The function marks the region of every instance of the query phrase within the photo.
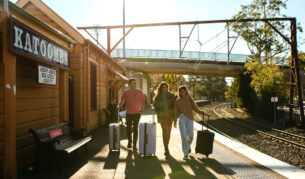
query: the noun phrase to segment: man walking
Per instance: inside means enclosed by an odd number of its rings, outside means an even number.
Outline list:
[[[127,147],[132,149],[132,141],[133,143],[133,150],[137,150],[138,127],[138,126],[141,115],[142,110],[143,111],[145,103],[145,97],[142,91],[142,90],[136,88],[136,80],[134,79],[130,79],[128,83],[130,88],[124,92],[121,98],[121,100],[118,106],[119,110],[123,105],[125,102],[126,110],[126,117],[127,129],[128,143]],[[132,138],[132,131],[133,133],[133,141]]]

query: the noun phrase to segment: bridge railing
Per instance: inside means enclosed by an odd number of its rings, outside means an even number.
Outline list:
[[[126,49],[125,52],[125,57],[128,58],[150,58],[171,59],[180,59],[179,55],[179,51],[175,50],[161,50],[139,49]],[[202,60],[209,61],[225,62],[228,60],[227,53],[222,53],[204,52],[188,51],[184,51],[182,55],[182,59]],[[245,63],[248,59],[249,55],[239,54],[230,54],[229,62],[238,62]],[[122,58],[123,56],[123,49],[115,49],[111,54],[112,57],[117,58]]]

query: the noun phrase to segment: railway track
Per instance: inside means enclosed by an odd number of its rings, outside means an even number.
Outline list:
[[[305,137],[294,134],[284,131],[256,124],[252,122],[247,121],[240,119],[237,120],[239,121],[233,120],[231,119],[236,117],[235,116],[225,110],[225,106],[227,106],[227,104],[219,104],[213,108],[213,111],[218,117],[223,119],[235,125],[237,125],[243,128],[256,132],[261,135],[277,141],[282,142],[286,144],[291,145],[298,149],[305,150],[305,144],[304,146]],[[279,135],[289,137],[290,139],[279,137]],[[271,131],[276,134],[271,134],[265,131]],[[256,129],[256,128],[260,128],[261,129]]]
[[[238,118],[237,120],[239,120],[246,124],[251,125],[266,131],[271,131],[275,133],[278,133],[279,135],[289,137],[294,140],[301,141],[304,145],[305,139],[305,137],[303,136],[302,136],[295,134],[291,133],[281,130],[275,128],[271,128],[263,125],[257,124],[257,123],[242,119]],[[223,106],[222,109],[225,113],[232,115],[224,109],[226,108],[224,107],[228,107],[227,106]]]

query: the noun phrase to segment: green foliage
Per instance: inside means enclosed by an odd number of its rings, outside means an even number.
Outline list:
[[[245,64],[247,70],[247,74],[251,75],[252,80],[250,84],[254,89],[259,99],[258,106],[259,111],[263,111],[259,115],[264,117],[266,119],[273,119],[273,115],[272,111],[273,109],[273,105],[271,102],[271,97],[275,96],[279,97],[279,104],[282,104],[288,101],[289,92],[289,88],[288,79],[285,79],[285,75],[284,72],[280,70],[279,66],[275,65],[272,61],[263,64],[254,59],[253,61]]]
[[[190,88],[189,88],[195,98],[200,99],[204,96],[207,97],[208,100],[213,101],[223,101],[225,98],[225,92],[227,91],[227,87],[226,82],[224,77],[216,77],[197,75],[190,75],[189,78],[189,84]]]
[[[163,80],[161,80],[167,82],[169,86],[169,90],[175,92],[178,90],[179,86],[183,85],[185,82],[185,80],[183,76],[182,75],[170,74],[164,74],[163,76]]]
[[[289,44],[283,40],[283,38],[274,31],[269,25],[264,22],[237,22],[232,24],[233,31],[239,34],[247,43],[249,49],[256,59],[263,61],[262,55],[264,55],[264,61],[277,55],[289,50]],[[253,0],[251,4],[247,5],[242,5],[240,10],[232,19],[239,19],[252,18],[256,19],[265,18],[282,17],[286,17],[280,11],[287,8],[286,1],[278,0]],[[276,21],[268,22],[271,24],[278,30],[283,34],[288,37],[290,36],[290,27],[289,22]],[[300,27],[298,31],[303,31]]]
[[[298,53],[299,65],[299,70],[305,70],[305,53],[304,52],[300,52]],[[291,65],[291,56],[289,56],[287,60],[288,63],[287,63],[290,67]]]
[[[271,103],[271,97],[275,96],[279,97],[279,103],[277,104],[282,104],[288,101],[289,87],[288,81],[285,77],[283,71],[280,71],[279,67],[271,62],[263,64],[258,62],[257,60],[253,60],[253,61],[245,64],[246,71],[240,74],[234,81],[228,92],[229,96],[233,99],[238,107],[243,109],[249,113],[253,115],[257,115],[262,117],[266,119],[273,120],[273,103]]]
[[[246,73],[240,73],[238,77],[234,79],[234,81],[228,91],[228,95],[232,98],[238,107],[248,112],[249,114],[256,115],[257,109],[256,111],[257,107],[256,105],[258,100],[256,94],[254,90],[250,85],[251,81],[251,75],[250,75]]]
[[[246,73],[250,74],[252,79],[251,84],[251,85],[255,90],[258,96],[262,96],[264,91],[273,91],[274,94],[280,94],[287,95],[287,78],[285,81],[285,76],[284,72],[280,70],[279,66],[275,65],[271,60],[267,63],[261,64],[258,60],[254,59],[252,61],[245,64],[247,71]]]
[[[290,46],[271,26],[264,22],[238,22],[238,19],[245,19],[249,18],[256,19],[280,17],[285,17],[280,10],[287,8],[286,1],[280,0],[254,0],[248,5],[242,5],[240,11],[232,18],[237,19],[237,22],[231,24],[234,32],[240,35],[245,40],[252,55],[251,61],[245,64],[246,72],[240,75],[234,82],[230,89],[228,94],[234,99],[238,106],[246,109],[251,113],[253,112],[257,115],[263,116],[267,119],[273,119],[273,105],[271,102],[271,97],[275,96],[279,97],[279,102],[280,104],[288,101],[289,91],[289,86],[287,77],[277,64],[284,59],[279,57],[282,53],[290,50]],[[269,21],[269,23],[285,36],[289,38],[290,36],[290,26],[289,22],[275,21]],[[302,33],[302,29],[298,23],[298,31]],[[300,69],[305,68],[302,65]]]
[[[172,89],[176,86],[177,82],[177,78],[178,80],[177,75],[173,74],[165,74],[164,77],[165,81],[168,83],[170,90],[174,90]]]

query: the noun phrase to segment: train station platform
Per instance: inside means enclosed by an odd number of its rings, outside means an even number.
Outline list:
[[[58,170],[52,170],[48,167],[41,167],[36,171],[29,172],[28,170],[19,172],[19,178],[73,178],[71,179],[93,178],[181,178],[185,179],[190,178],[288,178],[295,177],[293,178],[305,177],[304,170],[291,170],[296,168],[287,164],[282,166],[277,163],[272,163],[273,169],[257,161],[261,158],[265,160],[269,160],[269,164],[276,161],[269,158],[263,158],[263,154],[259,154],[248,150],[249,147],[243,145],[238,142],[216,133],[213,153],[207,158],[203,155],[194,153],[196,137],[196,131],[201,129],[200,125],[196,122],[194,132],[194,140],[192,146],[192,152],[189,160],[183,160],[183,154],[181,148],[181,140],[178,128],[173,128],[169,147],[171,156],[167,158],[164,155],[161,126],[157,124],[157,152],[155,156],[149,157],[141,157],[134,151],[127,149],[126,127],[121,127],[121,152],[109,152],[108,139],[108,130],[107,126],[96,129],[90,133],[93,135],[93,140],[88,146],[89,154],[81,150],[77,152],[75,156],[70,156],[64,163],[64,167]],[[150,114],[143,114],[140,121],[152,121],[152,115]],[[248,151],[257,158],[249,156],[245,157]],[[232,150],[232,148],[238,148],[239,151]],[[285,171],[291,172],[285,176]],[[278,171],[284,171],[280,175]]]

